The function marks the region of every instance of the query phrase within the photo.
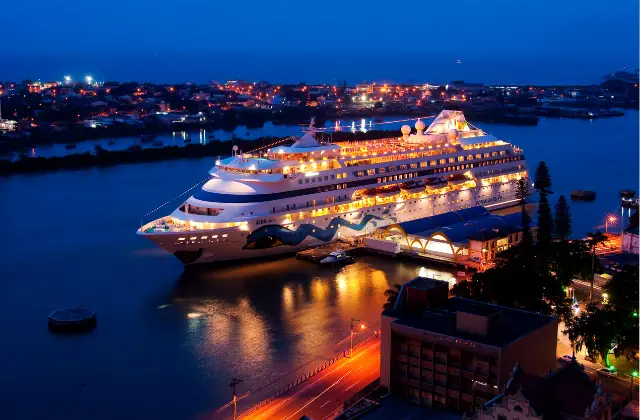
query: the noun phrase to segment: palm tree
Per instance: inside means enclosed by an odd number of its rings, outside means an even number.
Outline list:
[[[595,261],[596,249],[598,245],[607,241],[607,237],[600,231],[593,232],[595,233],[589,232],[587,235],[587,243],[591,249],[592,259],[591,269],[590,284],[590,292],[589,299],[591,302],[593,295],[593,288],[595,272]]]
[[[383,304],[383,309],[385,310],[390,309],[394,307],[402,286],[399,284],[395,284],[390,288],[386,290],[385,290],[384,294],[387,298],[387,302]]]

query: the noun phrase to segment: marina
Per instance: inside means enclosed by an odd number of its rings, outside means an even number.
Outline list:
[[[454,266],[398,256],[355,255],[355,264],[319,270],[316,264],[285,256],[231,264],[203,265],[185,273],[183,263],[132,232],[139,226],[139,217],[203,179],[216,158],[194,158],[170,161],[9,176],[0,182],[0,195],[20,204],[2,207],[5,220],[34,221],[7,224],[5,238],[8,244],[3,255],[1,313],[5,319],[20,318],[6,326],[0,356],[13,362],[3,368],[4,379],[13,385],[5,390],[7,418],[140,418],[130,411],[132,404],[147,418],[208,418],[230,399],[229,378],[236,375],[245,380],[238,393],[264,385],[297,368],[294,379],[330,359],[343,350],[334,346],[349,335],[349,319],[359,318],[375,329],[386,290],[421,275],[446,281],[465,278]],[[525,151],[529,169],[545,159],[553,176],[552,206],[560,194],[568,198],[576,187],[596,190],[596,202],[570,202],[574,238],[583,238],[600,224],[604,214],[622,215],[620,189],[640,190],[637,184],[638,161],[637,112],[630,112],[624,117],[590,122],[578,119],[542,119],[537,127],[482,124],[484,131],[515,142]],[[100,325],[91,334],[67,335],[50,334],[44,324],[52,309],[85,305],[100,314]],[[238,403],[240,412],[263,400],[262,394],[256,399],[247,396]],[[601,140],[614,131],[621,142],[618,148],[605,146]],[[47,396],[46,406],[32,404],[34,393]],[[586,170],[584,165],[601,165],[605,170]],[[619,232],[626,223],[619,222],[608,229]],[[64,234],[43,225],[64,227]],[[108,405],[102,404],[107,393],[111,399]]]

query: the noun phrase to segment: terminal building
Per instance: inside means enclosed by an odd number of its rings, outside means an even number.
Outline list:
[[[381,322],[381,373],[380,384],[388,389],[390,393],[408,401],[436,408],[445,407],[458,411],[471,412],[478,406],[496,397],[504,388],[514,366],[518,362],[529,374],[543,376],[556,367],[556,350],[558,322],[556,318],[528,312],[460,298],[448,298],[449,282],[419,277],[402,286],[394,307],[383,312]]]
[[[485,207],[477,206],[433,216],[390,225],[376,230],[375,236],[379,239],[399,243],[401,251],[408,251],[420,254],[432,259],[461,264],[470,263],[484,264],[494,259],[497,253],[503,251],[520,242],[522,238],[522,213],[514,213],[502,216],[491,214]]]

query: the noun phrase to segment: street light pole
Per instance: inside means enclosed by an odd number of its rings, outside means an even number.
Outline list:
[[[353,349],[353,340],[354,332],[353,330],[354,326],[354,322],[361,322],[360,320],[353,318],[351,318],[350,323],[350,353],[349,357],[351,358],[352,357]],[[359,325],[361,329],[364,329],[365,327],[364,323],[363,323]]]
[[[236,420],[237,407],[236,386],[237,385],[243,382],[241,379],[235,378],[231,378],[231,382],[229,385],[232,389],[233,398],[232,396],[233,407],[233,420]]]

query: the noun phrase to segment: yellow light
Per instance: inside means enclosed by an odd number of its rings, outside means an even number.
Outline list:
[[[360,329],[364,330],[365,328],[365,324],[361,324],[360,327]]]

